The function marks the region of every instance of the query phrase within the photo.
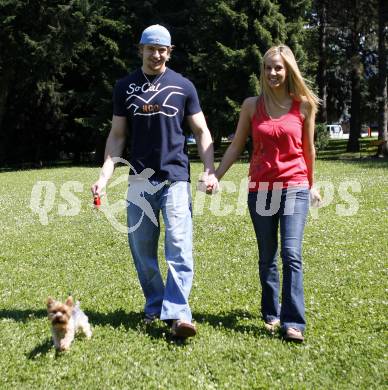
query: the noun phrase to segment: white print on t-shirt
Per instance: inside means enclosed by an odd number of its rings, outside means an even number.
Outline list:
[[[156,84],[158,85],[151,84],[151,85],[147,82],[140,86],[136,85],[135,83],[131,83],[129,86],[129,91],[127,91],[127,94],[134,94],[132,93],[137,92],[141,91],[143,93],[157,91],[159,91],[159,86],[160,88],[161,83]]]
[[[133,107],[133,116],[140,115],[145,116],[156,115],[161,114],[170,117],[174,117],[180,111],[177,107],[167,104],[167,102],[172,95],[185,95],[181,92],[174,91],[170,92],[169,90],[174,89],[182,90],[183,88],[176,86],[167,86],[158,91],[160,84],[147,88],[145,87],[150,84],[146,83],[141,86],[137,86],[133,83],[129,85],[129,90],[126,91],[127,95],[130,95],[125,99],[128,104],[131,98],[135,102],[133,102],[127,106],[128,111]],[[158,104],[151,103],[158,94],[167,95],[162,104],[160,108]],[[134,93],[139,91],[146,92],[155,92],[149,99],[145,99],[142,97]],[[142,111],[138,111],[140,107],[142,107]]]

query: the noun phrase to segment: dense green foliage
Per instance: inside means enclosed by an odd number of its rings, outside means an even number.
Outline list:
[[[326,127],[326,123],[318,123],[316,124],[315,135],[315,146],[318,152],[325,149],[328,145],[330,140],[330,135]]]
[[[125,74],[128,63],[123,59],[129,56],[121,40],[126,36],[130,36],[129,26],[112,15],[108,3],[81,1],[57,1],[6,1],[1,3],[1,51],[6,54],[0,58],[2,94],[0,101],[0,161],[29,161],[50,160],[58,158],[60,151],[73,153],[78,161],[81,151],[91,151],[97,147],[99,134],[108,128],[111,114],[111,91],[115,78]]]
[[[285,1],[281,0],[216,0],[180,1],[154,0],[142,1],[58,0],[48,1],[0,0],[0,164],[15,163],[23,161],[46,162],[71,155],[76,163],[96,152],[97,160],[101,157],[112,111],[111,96],[115,81],[140,65],[136,46],[141,32],[148,24],[161,23],[170,29],[175,47],[170,66],[193,80],[198,90],[202,105],[217,146],[222,136],[234,132],[240,106],[244,98],[259,92],[258,81],[262,55],[273,44],[286,43],[293,49],[303,71],[314,81],[318,67],[318,21],[312,0]],[[328,98],[329,120],[340,119],[350,105],[350,89],[351,67],[345,65],[349,55],[349,45],[352,29],[350,19],[346,29],[341,27],[347,20],[332,17],[333,29],[327,53],[329,71],[327,81],[330,91]],[[374,2],[370,6],[363,4],[366,11],[358,37],[363,58],[375,58],[376,36]],[[361,82],[361,119],[370,121],[377,116],[374,92],[376,88],[375,64],[364,68],[372,73]],[[363,28],[370,19],[371,30]],[[332,10],[342,6],[337,4]]]
[[[387,247],[381,233],[388,229],[386,214],[386,162],[372,163],[368,160],[353,162],[317,161],[317,181],[333,184],[333,201],[308,218],[304,243],[304,265],[307,326],[305,345],[285,344],[278,334],[271,336],[266,333],[259,314],[260,292],[257,268],[257,247],[247,209],[236,210],[239,192],[226,191],[214,198],[206,197],[202,214],[200,197],[194,193],[194,236],[195,278],[190,301],[198,330],[198,336],[182,345],[173,342],[166,326],[159,322],[148,328],[141,325],[143,298],[127,245],[127,237],[113,228],[102,213],[92,209],[89,187],[98,175],[98,168],[46,169],[1,173],[0,202],[2,212],[0,256],[0,385],[1,389],[239,389],[386,389],[386,293],[383,287],[386,283]],[[87,313],[94,329],[92,340],[77,338],[70,352],[57,357],[51,345],[49,324],[44,310],[48,294],[62,300],[71,291]],[[39,180],[51,181],[57,188],[47,225],[40,225],[38,216],[29,207],[32,186]],[[70,179],[83,185],[83,191],[75,194],[80,202],[80,212],[72,217],[58,215],[58,206],[68,204],[60,194],[60,187]],[[359,181],[362,192],[348,191],[358,202],[358,211],[352,216],[339,216],[336,209],[349,203],[341,196],[340,185],[345,180]],[[239,189],[241,180],[247,176],[247,163],[234,165],[225,177]],[[125,182],[107,190],[110,201],[122,198],[126,188]],[[201,163],[192,164],[193,178],[201,172]],[[113,179],[128,174],[124,168],[118,168]],[[161,246],[160,255],[163,274],[166,270]],[[219,212],[231,207],[233,211],[223,216]],[[246,195],[241,197],[241,205],[246,206]],[[324,193],[330,199],[329,185]],[[124,211],[118,218],[125,221]]]
[[[310,58],[316,58],[318,62],[316,71],[320,97],[325,100],[318,118],[323,122],[341,122],[350,132],[349,140],[347,149],[354,152],[359,150],[359,141],[362,125],[380,127],[381,138],[384,131],[387,138],[386,123],[379,123],[378,117],[384,112],[387,116],[387,107],[383,107],[377,103],[386,99],[386,80],[386,71],[379,70],[379,62],[384,63],[386,69],[387,47],[386,36],[388,29],[387,4],[379,11],[378,0],[350,0],[315,0],[311,20]],[[379,36],[379,29],[385,31],[385,35]],[[380,24],[378,16],[384,12],[386,16],[380,16]]]

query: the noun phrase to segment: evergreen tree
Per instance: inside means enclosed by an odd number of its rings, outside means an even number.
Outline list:
[[[192,18],[192,41],[194,45],[191,56],[192,64],[192,71],[196,78],[204,104],[204,111],[208,115],[210,126],[213,132],[217,147],[222,135],[226,135],[234,131],[239,113],[239,108],[244,98],[258,94],[258,85],[257,81],[260,75],[260,66],[264,52],[273,45],[283,43],[290,45],[303,59],[303,53],[299,44],[300,31],[298,35],[295,26],[287,26],[285,15],[280,12],[281,8],[277,1],[263,0],[249,1],[227,0],[205,1],[197,2],[199,8]],[[306,10],[308,2],[304,2],[299,9],[293,8],[295,14],[302,15]],[[292,9],[291,5],[287,8],[285,1],[282,5],[285,10]],[[301,23],[301,19],[297,19],[296,24]]]
[[[328,61],[327,54],[327,39],[328,35],[327,33],[328,23],[327,16],[328,4],[328,0],[323,0],[319,1],[316,1],[318,24],[318,53],[319,59],[317,73],[316,77],[319,90],[319,95],[322,101],[322,104],[318,114],[318,119],[322,122],[327,122],[328,117],[327,110],[327,100],[328,96],[327,87],[327,65]]]
[[[386,1],[379,0],[379,4],[378,13],[379,17],[378,24],[378,58],[379,72],[378,95],[377,93],[379,110],[378,123],[379,132],[378,137],[383,142],[379,147],[377,155],[380,156],[388,155],[388,137],[387,126],[388,118],[387,95],[387,90],[388,86],[387,79],[387,67],[388,63],[387,58],[388,53],[387,46],[387,34],[388,6]]]
[[[52,160],[57,159],[59,151],[72,152],[76,161],[80,160],[83,153],[92,151],[97,143],[103,147],[106,132],[109,127],[112,110],[111,96],[114,80],[125,75],[131,59],[126,48],[132,46],[130,30],[130,18],[122,22],[125,2],[116,1],[111,4],[106,2],[82,0],[74,1],[34,1],[26,2],[14,0],[0,2],[0,19],[4,27],[0,32],[1,52],[5,54],[0,57],[1,74],[0,83],[0,161],[17,162],[23,160],[29,161]]]
[[[64,141],[63,150],[73,154],[75,163],[82,161],[84,152],[88,154],[97,148],[96,160],[101,161],[103,157],[104,147],[107,134],[110,128],[112,113],[112,92],[115,80],[125,76],[131,63],[138,60],[136,52],[130,53],[130,48],[134,46],[132,41],[131,26],[123,16],[125,9],[125,2],[114,1],[111,5],[107,2],[92,2],[84,1],[83,16],[88,27],[87,34],[84,41],[79,45],[70,65],[65,71],[62,90],[67,98],[65,109],[67,114],[66,130],[63,134]]]
[[[330,121],[350,119],[350,133],[347,150],[353,152],[359,150],[359,138],[361,134],[361,122],[371,123],[377,115],[375,96],[376,92],[375,88],[377,84],[374,60],[377,52],[377,1],[352,1],[344,0],[340,2],[330,0],[314,1],[315,8],[312,14],[312,23],[319,27],[318,51],[313,54],[319,58],[318,76],[317,78],[321,97],[326,104],[327,116],[322,115],[321,119]]]
[[[305,48],[308,31],[307,32],[306,25],[310,17],[312,6],[312,0],[279,0],[280,8],[280,12],[284,15],[286,23],[287,43],[293,51],[303,74],[312,75],[311,70],[311,64],[308,60],[308,56]]]
[[[60,91],[60,80],[65,68],[71,64],[71,59],[79,42],[85,35],[86,29],[82,19],[82,15],[76,2],[38,1],[27,2],[14,0],[0,2],[0,19],[2,26],[0,33],[0,47],[2,54],[0,61],[1,72],[0,81],[1,88],[0,99],[0,161],[17,161],[22,160],[37,161],[43,159],[54,159],[59,148],[60,132],[63,127],[64,114],[62,110],[64,103],[64,97]]]

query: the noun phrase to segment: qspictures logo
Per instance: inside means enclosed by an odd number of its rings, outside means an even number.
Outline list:
[[[127,160],[120,158],[113,158],[114,163],[128,166],[133,174],[123,173],[108,184],[106,193],[99,211],[101,211],[109,222],[117,231],[128,234],[136,230],[146,218],[157,226],[158,222],[153,209],[146,196],[147,194],[151,196],[167,185],[170,186],[175,184],[166,181],[160,182],[151,179],[155,172],[149,167],[138,173]],[[37,181],[32,188],[30,200],[30,209],[43,226],[53,222],[55,214],[61,217],[75,217],[85,208],[91,208],[91,201],[85,206],[77,195],[91,190],[79,181],[67,181],[61,184],[58,192],[57,185],[51,181]],[[233,215],[237,217],[245,215],[248,211],[247,202],[247,195],[249,187],[249,178],[244,178],[238,183],[222,180],[219,192],[210,196],[199,190],[194,190],[193,198],[193,216],[199,216],[209,213],[220,218]],[[355,215],[359,209],[359,203],[357,198],[354,194],[361,192],[361,183],[355,180],[341,182],[336,186],[328,181],[316,182],[315,187],[321,192],[322,200],[319,208],[310,208],[311,218],[318,219],[321,212],[330,205],[335,205],[336,216],[346,217]],[[261,215],[273,215],[280,209],[280,196],[273,196],[269,205],[266,201],[265,182],[262,186],[262,193],[256,205],[256,211]],[[122,215],[130,204],[137,206],[140,211],[138,220],[131,226],[122,223]],[[290,191],[287,195],[287,212],[292,213],[295,197],[295,191]],[[127,184],[119,199],[113,202],[109,194],[114,192],[117,198],[117,190],[121,189],[123,183]]]

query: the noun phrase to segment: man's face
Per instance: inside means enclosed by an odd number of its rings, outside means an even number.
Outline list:
[[[142,45],[141,49],[143,64],[143,71],[148,74],[159,74],[165,71],[166,63],[170,56],[171,48],[167,46],[155,45],[157,44],[149,45]]]

